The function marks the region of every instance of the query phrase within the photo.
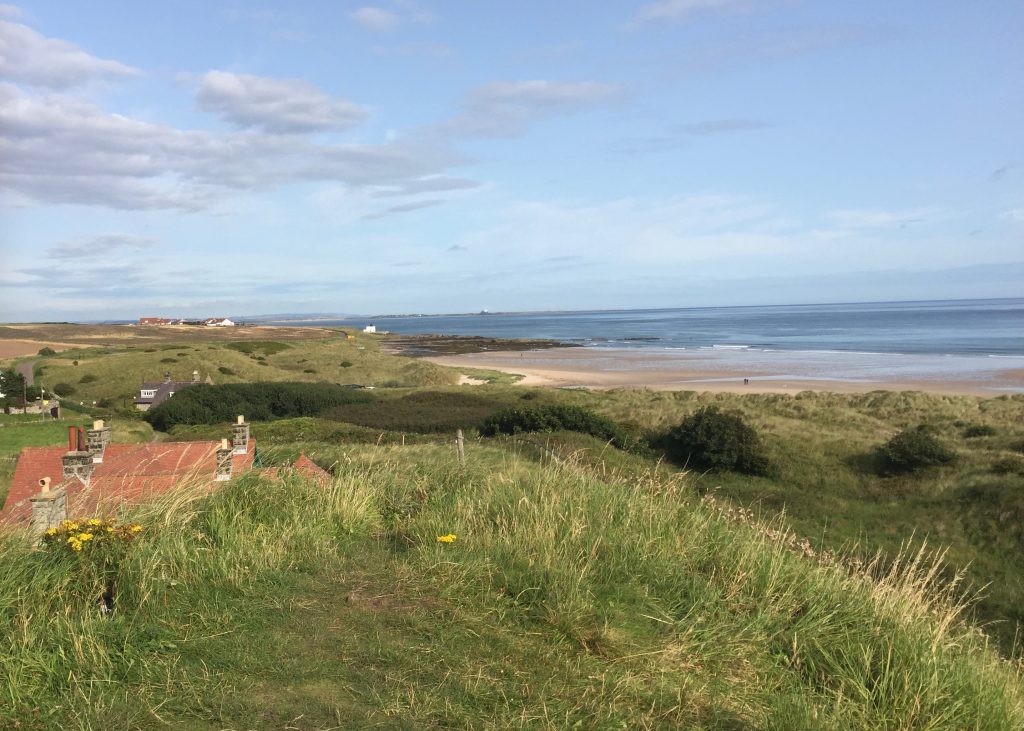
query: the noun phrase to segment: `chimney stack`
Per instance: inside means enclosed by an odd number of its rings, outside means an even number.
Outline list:
[[[239,415],[233,428],[232,443],[234,454],[246,454],[248,450],[248,446],[250,435],[250,426],[245,420],[244,415]]]
[[[84,428],[71,426],[69,430],[69,451],[62,457],[63,479],[78,478],[83,484],[88,484],[93,470],[93,456],[86,448],[86,442]]]
[[[171,374],[169,371],[164,373],[164,383],[171,383],[172,379]]]
[[[103,420],[94,421],[92,429],[88,430],[86,441],[87,450],[91,455],[94,463],[102,463],[105,449],[110,441],[110,428],[106,427]]]
[[[200,379],[200,375],[198,370],[194,370],[192,374],[192,383],[198,383]]]
[[[216,452],[216,466],[215,481],[227,481],[231,479],[232,473],[232,449],[229,445],[227,438],[221,440],[220,446]]]

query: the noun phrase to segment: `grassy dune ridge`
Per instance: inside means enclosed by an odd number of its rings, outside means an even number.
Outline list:
[[[117,581],[117,612],[105,618],[94,608],[95,591],[72,564],[29,550],[22,538],[3,537],[0,606],[13,643],[0,660],[0,722],[24,721],[40,728],[373,728],[377,727],[644,728],[1019,728],[1024,722],[1023,668],[998,656],[978,631],[961,622],[957,595],[937,578],[931,558],[909,555],[892,567],[807,558],[780,526],[740,520],[699,497],[687,475],[596,469],[577,459],[542,465],[509,444],[474,447],[470,466],[458,469],[450,446],[348,447],[336,482],[324,490],[289,475],[275,481],[246,478],[207,498],[183,492],[135,512],[146,528]],[[435,539],[450,532],[459,537],[449,545]]]

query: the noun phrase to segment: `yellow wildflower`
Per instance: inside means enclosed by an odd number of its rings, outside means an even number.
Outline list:
[[[111,533],[114,531],[113,527],[109,526],[106,527],[106,531],[107,533]]]
[[[94,539],[94,534],[90,532],[86,532],[78,534],[78,539],[81,541],[88,541]]]
[[[457,540],[457,536],[451,533],[446,535],[436,537],[437,542],[446,543],[450,544]]]
[[[47,528],[46,535],[49,536],[54,536],[56,535],[58,531],[56,528],[52,527],[48,529]]]
[[[103,523],[100,519],[94,518],[87,521],[87,525],[95,527],[95,526],[99,526]]]
[[[133,524],[130,529],[132,533],[138,533],[142,531],[142,526],[137,524]]]

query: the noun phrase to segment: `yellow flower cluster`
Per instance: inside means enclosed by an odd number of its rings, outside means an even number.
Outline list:
[[[450,544],[456,542],[457,538],[456,534],[450,534],[439,536],[437,536],[437,542]]]
[[[110,541],[132,542],[143,529],[139,524],[122,524],[98,518],[91,518],[87,520],[64,520],[58,526],[47,529],[42,537],[45,545],[56,547],[65,547],[76,553],[82,551],[90,542],[99,543]]]

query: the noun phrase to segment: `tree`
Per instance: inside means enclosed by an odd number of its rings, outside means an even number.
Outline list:
[[[668,458],[678,463],[690,465],[701,469],[728,470],[755,475],[763,475],[769,473],[770,465],[758,433],[737,414],[721,411],[718,407],[710,406],[701,409],[684,419],[680,424],[669,431],[664,442]]]
[[[25,379],[23,375],[13,369],[7,369],[0,372],[0,391],[7,397],[22,397],[25,386]]]

